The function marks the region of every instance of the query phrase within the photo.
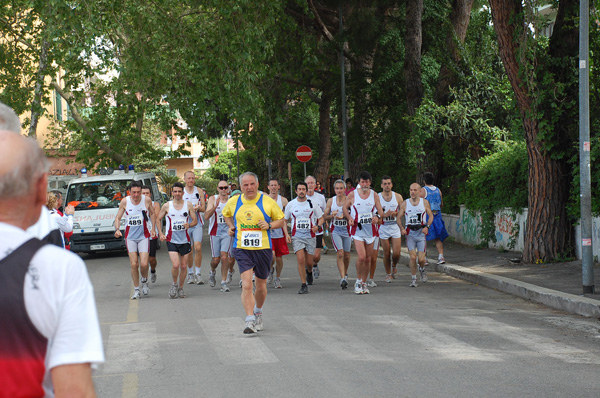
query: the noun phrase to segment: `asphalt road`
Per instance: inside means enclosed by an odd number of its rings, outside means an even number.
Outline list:
[[[158,279],[147,296],[137,301],[129,300],[132,289],[127,256],[123,254],[84,256],[95,290],[107,361],[93,375],[99,397],[320,397],[508,397],[598,397],[600,384],[600,333],[598,320],[576,317],[499,292],[431,272],[428,282],[411,289],[407,267],[399,267],[399,278],[390,284],[383,283],[383,265],[379,263],[375,280],[379,286],[371,289],[371,295],[355,295],[352,289],[341,291],[333,252],[323,256],[320,277],[305,296],[296,294],[300,284],[293,255],[286,257],[282,278],[283,290],[269,289],[264,315],[265,330],[255,335],[242,334],[244,315],[240,300],[237,269],[231,293],[221,293],[217,287],[186,285],[186,299],[168,299],[171,269],[165,246],[159,252]],[[203,278],[207,283],[210,253],[204,241]],[[353,280],[353,257],[349,276]]]

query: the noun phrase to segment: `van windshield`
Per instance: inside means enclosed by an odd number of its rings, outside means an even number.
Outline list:
[[[111,181],[91,182],[78,183],[70,185],[66,196],[66,204],[74,206],[76,210],[91,210],[107,208],[118,208],[121,200],[128,195],[127,186],[130,181],[124,180],[115,180]]]

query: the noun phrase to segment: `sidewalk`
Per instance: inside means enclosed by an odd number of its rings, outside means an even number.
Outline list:
[[[431,271],[441,272],[470,282],[516,295],[551,307],[587,317],[600,317],[600,265],[596,264],[594,268],[595,287],[598,294],[588,295],[582,295],[582,266],[580,260],[560,263],[536,264],[512,264],[509,260],[521,256],[513,252],[502,252],[492,249],[477,249],[457,243],[446,241],[444,245],[444,253],[447,264],[437,265],[437,251],[433,243],[429,241],[428,250],[428,256]],[[408,254],[403,243],[402,258],[403,263],[408,261]]]

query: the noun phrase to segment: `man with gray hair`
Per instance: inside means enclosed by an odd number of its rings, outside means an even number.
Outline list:
[[[45,205],[42,205],[39,213],[37,222],[28,228],[27,232],[36,237],[46,242],[54,244],[63,248],[63,239],[56,224]],[[0,131],[12,132],[21,135],[21,124],[19,119],[15,112],[8,106],[0,102]]]
[[[285,224],[283,212],[272,198],[265,194],[259,192],[258,178],[255,173],[247,172],[241,175],[239,179],[242,195],[231,197],[221,212],[229,228],[229,235],[234,238],[232,255],[237,261],[242,281],[242,291],[241,300],[246,314],[244,334],[252,334],[263,329],[263,307],[267,294],[267,285],[266,280],[269,274],[272,258],[272,251],[271,234],[273,229],[282,228]],[[255,273],[256,289],[252,294],[252,277]]]
[[[40,208],[46,201],[48,161],[35,141],[10,131],[0,131],[0,235],[4,237],[0,241],[0,325],[0,383],[4,396],[41,396],[50,397],[70,394],[74,396],[95,396],[92,378],[92,365],[104,362],[103,348],[93,291],[85,265],[79,257],[55,246],[46,244],[28,234],[25,230],[37,221]]]
[[[8,106],[0,102],[0,130],[11,131],[20,134],[21,132],[21,124],[20,120],[14,111]]]

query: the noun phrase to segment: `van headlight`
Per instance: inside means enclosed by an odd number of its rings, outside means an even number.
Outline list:
[[[79,229],[81,228],[79,223],[74,223],[73,225],[73,229]]]

